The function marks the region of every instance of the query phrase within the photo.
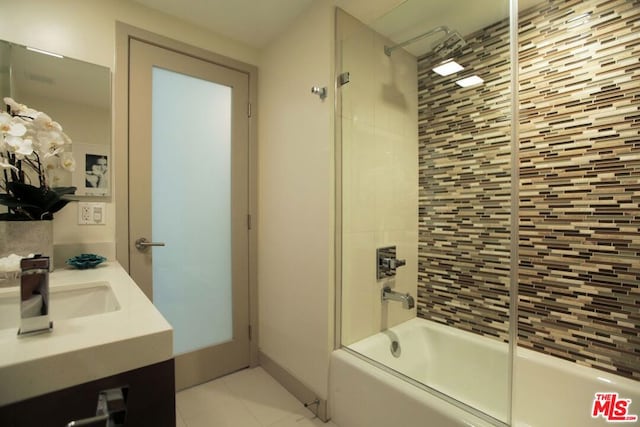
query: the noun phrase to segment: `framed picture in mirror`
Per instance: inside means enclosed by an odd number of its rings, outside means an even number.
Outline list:
[[[108,196],[110,193],[110,173],[111,163],[109,145],[73,143],[73,154],[76,161],[76,167],[72,177],[72,185],[77,187],[76,195],[97,196]]]

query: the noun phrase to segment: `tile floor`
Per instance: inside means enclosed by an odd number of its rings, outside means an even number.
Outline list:
[[[252,369],[246,369],[201,385],[176,393],[176,427],[313,427],[317,426],[338,427],[333,422],[323,423],[308,410],[292,395],[260,367]]]

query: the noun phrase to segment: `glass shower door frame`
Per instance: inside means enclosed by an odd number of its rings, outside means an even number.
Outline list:
[[[339,24],[339,15],[342,11],[336,8],[336,20],[335,59],[337,82],[335,110],[335,133],[336,149],[335,153],[336,175],[336,228],[335,233],[336,245],[335,264],[336,268],[335,275],[336,290],[335,295],[335,336],[334,345],[335,349],[343,349],[406,381],[439,397],[477,416],[497,425],[510,425],[512,421],[511,403],[508,404],[508,413],[505,420],[498,420],[476,409],[422,383],[407,377],[392,369],[354,351],[344,345],[342,330],[344,319],[343,295],[344,287],[350,284],[344,283],[343,272],[344,262],[343,233],[344,220],[343,213],[344,182],[343,171],[350,166],[344,163],[343,154],[343,87],[359,77],[353,72],[349,75],[342,74],[351,71],[343,66],[342,41],[345,31]],[[518,243],[517,237],[518,225],[517,209],[518,203],[518,138],[518,79],[518,37],[518,7],[517,0],[508,0],[509,14],[509,28],[510,88],[509,100],[511,108],[505,113],[510,115],[510,144],[511,151],[510,170],[512,183],[510,195],[509,242],[509,302],[508,355],[506,368],[508,380],[505,397],[512,401],[513,397],[513,362],[516,348],[517,332],[517,289]]]

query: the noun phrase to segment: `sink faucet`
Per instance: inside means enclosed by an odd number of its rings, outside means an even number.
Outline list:
[[[20,328],[18,331],[18,335],[32,334],[51,331],[53,325],[49,318],[49,258],[37,255],[32,258],[23,258],[20,263],[21,271],[20,294]]]
[[[385,286],[382,290],[381,297],[382,301],[392,300],[402,302],[402,307],[405,309],[410,309],[414,308],[415,304],[414,299],[409,293],[403,294],[399,292],[393,291],[389,286]]]

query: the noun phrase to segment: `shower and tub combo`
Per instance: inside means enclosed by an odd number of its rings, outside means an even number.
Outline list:
[[[640,388],[637,381],[599,371],[523,348],[516,350],[513,377],[513,400],[509,397],[511,392],[508,372],[504,369],[509,357],[508,345],[426,320],[415,318],[332,353],[330,374],[332,415],[337,424],[352,427],[387,427],[393,425],[408,427],[479,427],[501,425],[499,420],[511,420],[511,425],[522,427],[593,427],[607,425],[606,414],[602,411],[592,416],[597,393],[614,392],[622,399],[630,401],[628,425],[638,425],[632,416],[640,414]]]
[[[565,2],[550,0],[515,1],[469,2],[449,15],[447,3],[407,0],[380,18],[363,24],[340,9],[336,15],[336,75],[350,75],[338,85],[336,108],[338,184],[337,211],[338,222],[336,349],[330,359],[330,401],[333,420],[344,426],[471,426],[572,427],[640,424],[640,245],[633,236],[640,232],[639,196],[640,150],[637,146],[640,89],[629,80],[639,78],[640,34],[631,30],[637,18],[632,3],[625,0]]]

